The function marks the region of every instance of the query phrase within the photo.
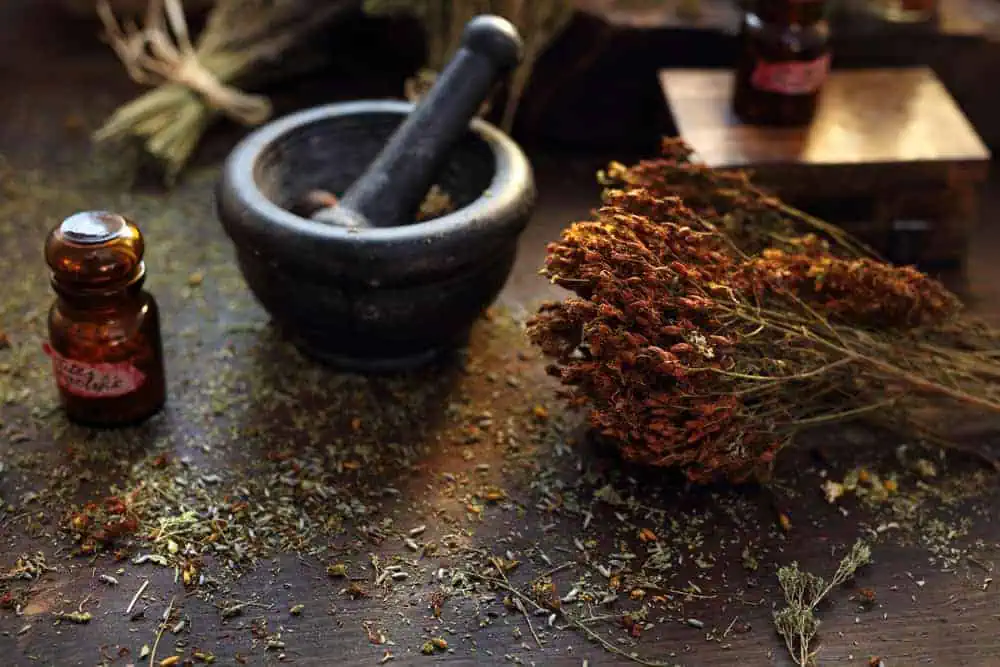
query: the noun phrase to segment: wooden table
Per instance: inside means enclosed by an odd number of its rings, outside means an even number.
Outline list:
[[[998,587],[988,584],[1000,555],[995,518],[1000,507],[995,481],[975,459],[908,450],[907,458],[932,458],[939,475],[924,479],[900,467],[894,441],[864,431],[822,433],[783,457],[774,488],[690,488],[667,474],[636,469],[585,442],[579,416],[564,410],[518,325],[540,300],[560,295],[536,274],[547,242],[596,203],[595,169],[604,160],[576,162],[535,156],[542,199],[495,317],[479,324],[465,361],[404,378],[369,380],[336,374],[301,358],[271,331],[238,274],[230,245],[212,213],[212,191],[220,157],[237,133],[222,127],[189,177],[173,192],[116,186],[90,156],[86,132],[134,91],[103,46],[68,39],[55,21],[30,21],[29,3],[0,5],[0,70],[7,88],[0,109],[0,153],[11,168],[0,180],[0,257],[7,258],[0,300],[0,328],[9,340],[0,351],[0,573],[10,573],[21,554],[48,567],[25,579],[0,580],[0,662],[6,667],[146,666],[165,612],[171,611],[155,657],[216,655],[216,665],[374,665],[393,654],[395,664],[595,666],[632,664],[591,639],[660,664],[708,667],[790,664],[771,624],[772,609],[782,601],[775,568],[797,560],[805,570],[829,575],[845,546],[861,535],[874,541],[875,562],[821,610],[821,664],[855,666],[881,655],[890,667],[921,665],[991,667],[1000,661]],[[133,214],[147,234],[149,283],[162,309],[170,396],[167,410],[141,428],[97,433],[67,425],[55,405],[47,364],[38,347],[51,294],[38,249],[50,224],[84,206],[101,206]],[[143,481],[177,492],[177,477],[216,499],[242,484],[259,500],[265,486],[303,526],[282,539],[310,536],[300,549],[279,548],[255,564],[229,568],[227,552],[202,560],[193,586],[184,586],[182,570],[132,559],[165,548],[161,534],[124,542],[122,556],[73,557],[74,541],[64,532],[73,507]],[[568,613],[588,618],[589,633],[518,608],[513,593],[478,582],[474,592],[449,596],[436,619],[431,607],[444,587],[464,588],[463,570],[500,580],[523,592],[538,578],[551,575]],[[899,472],[900,495],[868,509],[850,496],[828,504],[820,486],[858,466],[883,474]],[[981,286],[996,282],[995,239],[982,242],[975,266]],[[648,626],[626,630],[622,617],[644,609]],[[450,648],[431,657],[420,652],[431,638],[444,638]],[[57,620],[57,614],[82,610],[93,615],[87,624]],[[961,488],[980,492],[956,505],[941,499]],[[859,586],[875,589],[874,607],[859,605]],[[348,579],[330,577],[326,566],[346,563]],[[997,319],[997,294],[989,294],[982,310]],[[258,531],[277,522],[256,514]],[[778,524],[779,511],[791,517],[787,532]],[[370,595],[354,599],[352,582]],[[173,535],[182,555],[186,536]],[[225,504],[242,502],[238,488]]]
[[[977,216],[976,187],[986,176],[991,153],[933,72],[925,67],[891,69],[834,71],[822,93],[818,111],[811,125],[805,128],[761,128],[739,123],[730,108],[733,73],[723,70],[666,70],[659,73],[663,91],[679,132],[707,165],[722,168],[748,168],[758,174],[758,179],[790,199],[831,218],[823,203],[843,208],[845,197],[854,199],[853,215],[867,216],[874,225],[855,226],[875,244],[887,249],[896,223],[930,222],[931,234],[924,241],[925,255],[916,260],[955,260],[964,255],[969,231]]]

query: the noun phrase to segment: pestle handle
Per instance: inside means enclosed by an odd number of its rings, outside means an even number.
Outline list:
[[[360,226],[386,227],[407,224],[413,221],[424,198],[437,178],[455,146],[467,130],[470,121],[489,93],[498,77],[518,64],[523,56],[523,43],[514,25],[500,16],[480,15],[467,22],[460,46],[431,89],[393,133],[380,153],[343,196],[335,209],[330,209],[330,220]]]

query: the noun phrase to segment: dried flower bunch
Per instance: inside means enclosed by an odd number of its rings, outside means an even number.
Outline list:
[[[458,47],[466,23],[478,14],[488,13],[503,16],[516,26],[524,39],[525,51],[523,62],[513,73],[510,88],[501,119],[501,125],[507,132],[511,130],[517,109],[537,61],[571,19],[574,9],[573,2],[567,0],[365,0],[363,6],[366,13],[373,15],[409,13],[420,20],[427,34],[428,50],[426,66],[408,83],[408,97],[418,98],[432,87],[437,72],[441,70]]]
[[[555,362],[548,371],[563,382],[571,404],[588,408],[590,423],[604,436],[617,443],[626,458],[655,466],[680,467],[692,480],[705,482],[722,477],[737,481],[767,475],[777,452],[803,427],[871,415],[894,420],[917,420],[921,408],[942,397],[990,411],[1000,411],[1000,400],[992,386],[1000,368],[989,352],[995,334],[961,318],[961,302],[939,283],[913,268],[887,265],[837,229],[798,213],[752,186],[744,174],[713,171],[690,161],[690,151],[677,141],[666,142],[663,157],[626,169],[617,164],[603,180],[624,187],[605,191],[604,204],[593,220],[575,223],[549,249],[543,273],[576,296],[543,306],[529,325],[529,337]]]

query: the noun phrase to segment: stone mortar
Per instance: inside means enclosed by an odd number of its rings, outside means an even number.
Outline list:
[[[305,353],[337,366],[356,371],[395,371],[419,365],[463,344],[468,329],[503,288],[514,263],[518,239],[534,207],[536,194],[531,166],[518,145],[496,127],[475,119],[436,183],[456,205],[455,211],[431,220],[393,227],[351,229],[308,219],[290,212],[314,189],[342,193],[364,170],[414,105],[395,101],[359,101],[312,108],[277,119],[248,135],[227,158],[217,190],[217,215],[236,248],[240,269],[252,292],[275,321]]]

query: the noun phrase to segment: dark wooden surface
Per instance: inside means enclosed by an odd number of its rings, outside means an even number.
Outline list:
[[[115,188],[108,164],[89,155],[86,133],[133,90],[108,52],[22,5],[0,7],[0,153],[9,166],[0,191],[0,251],[4,272],[0,326],[12,343],[0,353],[0,459],[6,466],[0,478],[0,573],[24,553],[42,552],[53,570],[32,581],[0,581],[0,586],[25,596],[21,615],[0,610],[0,662],[11,666],[140,665],[140,648],[154,643],[158,620],[172,599],[187,626],[162,637],[157,658],[207,649],[221,665],[246,664],[376,665],[390,649],[398,664],[628,665],[575,630],[548,628],[544,616],[525,617],[503,605],[503,591],[451,597],[436,620],[427,604],[440,568],[480,571],[484,555],[522,561],[508,576],[519,589],[554,566],[569,564],[553,577],[562,596],[575,587],[603,596],[611,584],[600,570],[622,551],[635,554],[620,575],[630,583],[612,604],[567,604],[570,614],[611,616],[592,630],[622,651],[671,665],[789,665],[769,619],[780,599],[775,567],[796,560],[807,570],[829,574],[846,545],[860,535],[874,540],[875,562],[822,610],[820,665],[863,665],[878,655],[889,665],[991,666],[1000,663],[998,590],[987,581],[1000,554],[996,481],[975,458],[926,452],[941,474],[921,480],[896,461],[897,438],[857,430],[822,433],[782,459],[775,487],[687,489],[670,475],[625,466],[612,454],[584,442],[578,417],[563,411],[517,326],[538,301],[557,295],[537,274],[547,242],[597,202],[592,171],[604,161],[535,154],[542,197],[537,215],[522,240],[519,262],[493,317],[480,323],[465,359],[407,378],[372,381],[343,377],[304,361],[268,330],[266,316],[247,294],[211,208],[216,162],[239,132],[221,126],[188,179],[173,193]],[[81,207],[106,207],[134,214],[148,235],[149,286],[161,303],[171,396],[167,410],[147,425],[108,436],[65,425],[56,409],[39,343],[50,295],[39,253],[44,234],[59,218]],[[72,502],[103,497],[113,483],[127,488],[161,452],[201,475],[286,474],[268,455],[291,456],[346,501],[358,500],[372,512],[315,534],[314,553],[274,553],[234,580],[220,559],[206,561],[204,572],[217,582],[185,590],[171,568],[68,556],[73,547],[61,528]],[[820,485],[859,465],[883,475],[900,474],[897,500],[866,509],[851,498],[827,504]],[[1000,240],[987,228],[970,256],[968,299],[995,322],[1000,292],[993,252]],[[642,603],[626,598],[657,544],[670,556]],[[322,571],[329,562],[345,562],[373,596],[354,601]],[[398,560],[410,578],[374,589],[370,554]],[[651,626],[634,639],[614,619],[645,604]],[[427,525],[419,540],[441,544],[438,555],[418,557],[403,544],[409,529]],[[145,580],[145,618],[131,621],[121,612]],[[94,615],[89,624],[57,623],[53,614],[82,606]],[[968,444],[990,451],[992,442],[980,424],[964,424]],[[262,618],[286,647],[268,651],[253,628]],[[420,654],[420,646],[431,636],[446,637],[451,650],[431,658]],[[68,479],[82,482],[63,503],[45,495]],[[241,616],[223,619],[219,608],[238,600],[255,602]],[[302,98],[332,95],[330,82],[296,87]],[[857,603],[857,585],[875,588],[878,602],[868,611]],[[337,511],[307,498],[302,508],[310,517]],[[503,488],[507,499],[488,503],[489,487]],[[366,626],[384,634],[389,644],[373,644]],[[779,511],[792,519],[788,532],[777,524]],[[756,570],[745,567],[744,551],[760,562]],[[97,574],[113,574],[117,587],[99,582]],[[644,527],[657,535],[654,542],[637,539]],[[109,461],[88,459],[96,451],[115,454]],[[360,90],[376,95],[380,86],[368,80]],[[289,615],[294,604],[306,605],[301,616]],[[385,541],[370,539],[377,525]]]

